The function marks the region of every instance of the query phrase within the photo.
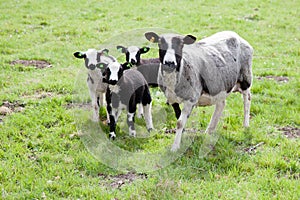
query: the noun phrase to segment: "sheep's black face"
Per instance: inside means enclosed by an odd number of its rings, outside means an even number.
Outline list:
[[[163,65],[162,64],[162,69],[166,71],[171,72],[175,70],[175,68],[178,72],[180,68],[180,62],[181,64],[183,46],[186,44],[190,44],[194,43],[196,39],[194,36],[188,35],[183,37],[183,36],[172,34],[167,34],[160,36],[153,32],[147,32],[149,33],[145,33],[145,37],[150,41],[156,43],[158,43],[159,51],[159,55],[160,61]]]
[[[132,64],[133,65],[138,65],[140,64],[141,54],[143,54],[149,51],[151,49],[148,47],[144,47],[140,48],[135,46],[130,46],[127,48],[126,48],[122,46],[117,46],[118,51],[119,50],[126,55],[126,60],[127,62]]]
[[[98,51],[99,50],[93,49],[88,49],[88,51],[84,52],[76,52],[73,54],[76,58],[83,59],[84,59],[86,68],[90,69],[91,70],[95,70],[96,68],[103,69],[100,65],[100,62],[111,62],[116,60],[112,57],[107,55],[109,51],[106,49]]]

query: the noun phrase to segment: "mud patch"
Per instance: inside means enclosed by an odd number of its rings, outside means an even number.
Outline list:
[[[284,127],[278,128],[279,132],[280,130],[282,134],[287,138],[291,139],[296,138],[300,138],[300,128],[290,126],[286,126]]]
[[[43,92],[37,92],[31,95],[24,95],[23,98],[28,99],[42,99],[46,98],[57,97],[58,95],[52,92],[47,92],[41,91]]]
[[[120,174],[112,176],[113,175],[107,175],[101,174],[97,175],[101,178],[100,185],[102,185],[115,189],[120,189],[122,186],[130,184],[133,182],[137,180],[144,180],[148,178],[147,174],[143,173],[137,173],[129,172],[126,174]]]
[[[23,103],[17,102],[19,101],[14,102],[4,101],[2,105],[0,107],[0,123],[3,123],[3,120],[4,116],[8,115],[14,112],[22,112],[25,108],[25,104]]]
[[[0,108],[0,115],[7,115],[13,112],[20,112],[24,110],[25,104],[23,103],[17,102],[19,101],[14,102],[4,101]]]
[[[283,83],[287,83],[289,80],[289,78],[285,76],[277,76],[269,75],[267,76],[261,76],[256,78],[259,80],[265,80],[263,79],[271,80],[275,80],[277,82]]]
[[[91,103],[69,103],[65,105],[65,108],[68,109],[80,108],[83,109],[91,109],[92,107],[91,108]]]
[[[40,69],[49,68],[53,66],[48,62],[43,60],[15,60],[10,63],[12,65],[20,65],[29,66],[33,66],[38,69]]]
[[[184,128],[184,132],[191,133],[202,133],[205,131],[201,130],[197,129],[198,128]],[[176,134],[176,128],[173,128],[169,129],[164,129],[164,133],[167,134]]]

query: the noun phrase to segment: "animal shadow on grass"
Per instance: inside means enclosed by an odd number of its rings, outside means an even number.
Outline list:
[[[215,144],[209,147],[210,151],[206,155],[202,156],[200,155],[207,136],[207,134],[197,134],[194,138],[194,142],[177,161],[176,161],[171,165],[175,168],[187,168],[186,172],[182,172],[184,177],[187,179],[192,179],[197,178],[210,180],[213,178],[210,172],[214,170],[214,174],[226,174],[232,170],[239,170],[241,167],[240,162],[249,158],[245,151],[239,151],[246,146],[250,145],[252,141],[252,136],[249,128],[244,130],[244,138],[238,141],[222,132],[218,134],[218,138]]]

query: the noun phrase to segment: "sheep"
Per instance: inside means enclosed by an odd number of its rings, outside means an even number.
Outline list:
[[[107,86],[107,84],[102,82],[103,76],[102,78],[102,73],[103,69],[100,69],[100,64],[99,66],[100,61],[104,62],[105,61],[115,61],[115,58],[112,57],[107,55],[109,51],[108,49],[99,50],[93,49],[88,49],[86,52],[78,51],[73,54],[76,58],[80,59],[84,59],[86,68],[88,69],[88,74],[87,83],[91,99],[92,103],[91,101],[93,112],[92,121],[97,122],[99,122],[99,106],[105,106],[104,101],[105,93]],[[107,120],[109,123],[109,116],[107,112]]]
[[[226,97],[232,92],[238,91],[243,95],[244,111],[244,127],[249,127],[251,96],[250,89],[252,82],[252,63],[253,49],[249,43],[242,38],[237,33],[230,31],[223,31],[201,40],[195,43],[196,37],[189,35],[184,36],[176,34],[167,34],[159,35],[153,32],[149,32],[145,33],[146,39],[154,43],[158,43],[159,50],[160,66],[158,79],[158,83],[165,87],[164,94],[170,103],[183,103],[183,107],[179,118],[177,121],[175,140],[170,151],[175,151],[180,148],[181,135],[193,107],[198,106],[208,106],[215,105],[215,110],[208,126],[205,132],[210,134],[214,132],[223,111]]]
[[[126,47],[119,45],[118,44],[117,48],[120,52],[125,54],[127,62],[133,64],[131,65],[136,66],[137,70],[141,72],[145,78],[148,83],[149,86],[154,87],[158,87],[158,77],[159,65],[160,61],[159,58],[155,58],[141,59],[141,54],[143,54],[147,53],[150,49],[150,48],[145,46],[145,47],[140,48],[136,46],[130,46],[126,48]],[[181,111],[178,103],[173,103],[172,106],[174,110],[176,118],[178,119]],[[139,109],[138,117],[142,115],[141,111],[143,110],[139,108],[138,111]]]
[[[107,110],[109,114],[110,124],[110,131],[109,135],[112,140],[116,138],[115,130],[117,121],[121,113],[121,109],[126,109],[128,113],[127,116],[127,122],[129,130],[129,134],[135,137],[136,133],[134,125],[134,121],[136,109],[138,104],[142,104],[146,123],[147,130],[151,131],[153,128],[151,110],[152,101],[149,88],[145,79],[142,74],[138,71],[133,69],[129,69],[130,64],[128,63],[121,64],[115,61],[108,63],[99,63],[106,69],[103,73],[103,81],[107,83],[108,85],[106,92]]]

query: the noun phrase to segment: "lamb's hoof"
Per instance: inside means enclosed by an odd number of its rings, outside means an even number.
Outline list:
[[[110,139],[115,140],[116,136],[114,132],[110,132],[112,133],[109,133],[109,137]]]
[[[153,129],[154,128],[149,128],[146,130],[150,133]]]
[[[136,117],[140,119],[143,118],[143,114],[141,113],[139,113],[135,116],[138,116]]]
[[[130,136],[135,137],[136,137],[136,131],[130,131],[129,134]]]

